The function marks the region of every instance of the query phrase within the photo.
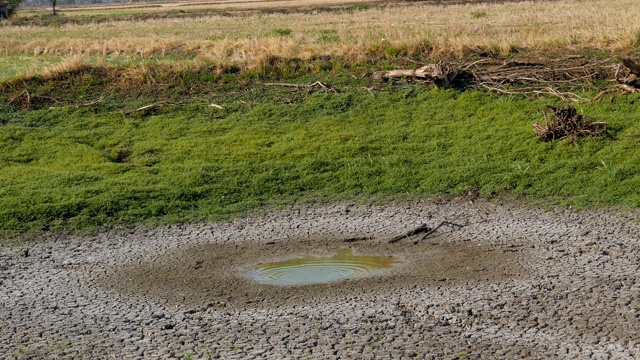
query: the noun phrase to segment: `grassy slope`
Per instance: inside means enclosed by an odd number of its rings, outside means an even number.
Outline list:
[[[372,94],[355,88],[338,94],[311,93],[302,101],[286,104],[264,95],[253,103],[227,99],[222,110],[202,105],[169,106],[154,113],[138,112],[128,116],[107,106],[98,109],[67,107],[5,113],[1,116],[0,137],[0,229],[21,231],[37,228],[80,228],[115,223],[131,223],[147,220],[171,221],[223,218],[251,208],[290,203],[304,198],[327,200],[360,197],[364,194],[389,195],[459,195],[478,189],[482,194],[513,193],[549,199],[553,202],[583,206],[640,206],[640,165],[639,154],[640,115],[635,104],[640,98],[634,95],[617,97],[614,101],[582,105],[581,110],[594,118],[609,122],[611,137],[568,142],[539,143],[532,133],[531,123],[540,119],[545,105],[556,103],[554,99],[532,101],[518,97],[497,96],[478,91],[458,92],[407,86]]]

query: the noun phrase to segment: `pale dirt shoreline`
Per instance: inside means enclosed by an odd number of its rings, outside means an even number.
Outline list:
[[[71,237],[1,248],[0,254],[0,358],[35,359],[149,359],[178,357],[186,359],[229,358],[309,359],[466,358],[562,358],[631,359],[640,357],[640,228],[638,211],[577,211],[478,201],[437,199],[403,204],[372,206],[338,203],[320,207],[295,206],[289,209],[228,222],[119,229],[81,238]],[[246,264],[310,254],[324,254],[347,245],[359,253],[403,256],[407,263],[385,276],[329,284],[282,288],[253,284],[237,270]],[[389,245],[387,239],[424,223],[434,226],[444,220],[470,223],[455,233],[446,228],[416,245],[412,242],[420,236]],[[344,244],[343,239],[367,236],[371,239]]]

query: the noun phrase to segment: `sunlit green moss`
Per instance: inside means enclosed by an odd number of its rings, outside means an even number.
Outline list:
[[[531,101],[520,97],[498,96],[479,91],[441,91],[417,87],[412,91],[382,91],[374,95],[356,88],[335,94],[310,94],[302,101],[287,105],[258,97],[254,103],[232,101],[221,103],[225,110],[203,105],[165,107],[156,112],[127,114],[106,107],[96,113],[87,108],[68,107],[3,113],[0,121],[0,174],[0,229],[21,231],[40,227],[77,228],[145,221],[179,221],[226,218],[245,210],[289,203],[301,198],[330,200],[359,197],[372,194],[388,197],[399,196],[462,195],[474,190],[486,195],[508,192],[555,203],[582,206],[640,206],[640,138],[640,113],[636,108],[637,96],[620,96],[609,102],[582,105],[581,112],[608,123],[611,136],[580,140],[576,145],[566,141],[543,143],[536,140],[530,124],[541,119],[545,106],[557,102],[553,99]]]

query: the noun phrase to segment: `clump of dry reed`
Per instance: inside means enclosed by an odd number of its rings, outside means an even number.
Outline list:
[[[65,74],[76,73],[87,69],[91,66],[80,56],[75,56],[65,60],[58,64],[47,67],[39,74],[46,79],[49,78],[57,78]]]

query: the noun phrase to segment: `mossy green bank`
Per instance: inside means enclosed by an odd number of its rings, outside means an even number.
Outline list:
[[[596,120],[608,122],[608,136],[570,141],[539,142],[532,131],[532,123],[542,119],[547,105],[562,105],[556,98],[528,99],[518,96],[502,96],[479,91],[438,90],[414,84],[389,85],[373,92],[356,86],[341,88],[342,92],[328,93],[321,88],[292,88],[246,84],[239,96],[231,88],[211,107],[212,98],[169,103],[153,99],[130,99],[128,103],[100,102],[90,106],[65,105],[26,110],[5,106],[0,120],[0,229],[5,232],[22,232],[37,229],[82,229],[115,224],[133,224],[148,221],[190,221],[226,219],[248,210],[301,202],[365,198],[372,195],[386,198],[466,195],[471,192],[487,196],[504,193],[561,205],[640,207],[640,98],[636,95],[615,96],[609,101],[579,104],[579,111]],[[152,101],[156,106],[136,111],[123,111],[123,107],[135,110]],[[347,84],[346,79],[328,78],[323,81]]]

